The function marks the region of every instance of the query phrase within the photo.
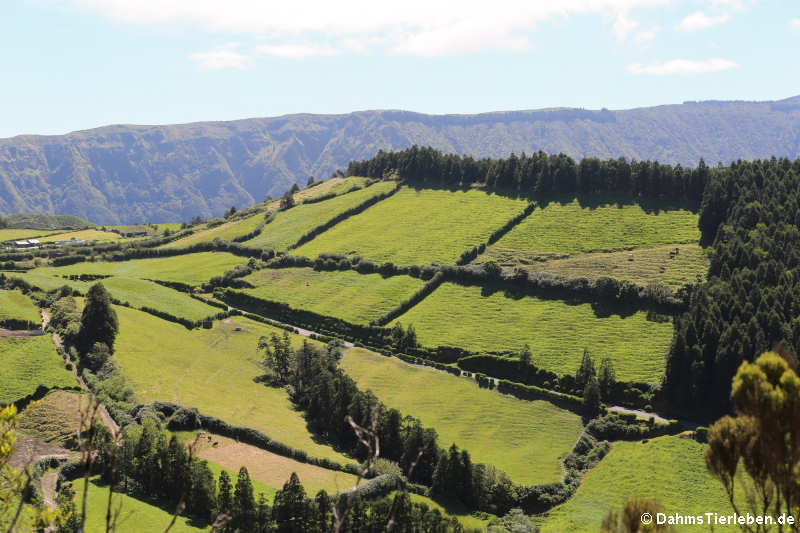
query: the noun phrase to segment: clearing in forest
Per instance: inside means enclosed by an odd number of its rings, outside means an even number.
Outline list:
[[[278,250],[285,250],[297,243],[302,236],[313,229],[331,220],[343,212],[355,207],[373,197],[390,191],[397,186],[395,182],[379,182],[364,188],[315,203],[301,204],[284,211],[279,211],[274,220],[265,226],[260,235],[242,243],[248,246],[258,248],[270,248]]]
[[[310,268],[282,268],[278,269],[262,269],[243,279],[257,287],[253,289],[246,289],[241,291],[256,297],[289,304],[292,308],[306,310],[328,316],[333,316],[354,323],[365,324],[377,319],[401,303],[424,285],[424,281],[408,276],[394,276],[385,278],[378,274],[363,275],[353,270],[341,271],[317,271]]]
[[[283,388],[270,387],[254,380],[266,372],[260,365],[261,355],[256,351],[260,336],[282,335],[283,331],[242,317],[237,317],[215,322],[213,328],[188,330],[182,326],[136,310],[115,306],[120,323],[114,356],[133,387],[137,401],[143,403],[161,400],[196,408],[202,413],[217,417],[232,425],[248,427],[261,431],[271,438],[307,452],[311,457],[323,457],[343,463],[351,460],[326,445],[316,442],[309,432],[301,412],[297,411]],[[293,346],[299,347],[303,338],[292,335]]]
[[[421,345],[432,347],[441,345],[461,347],[472,351],[519,352],[526,343],[531,347],[534,365],[560,374],[574,374],[580,363],[584,349],[588,349],[597,363],[606,356],[613,360],[618,380],[658,383],[664,371],[666,354],[673,336],[673,326],[670,318],[642,311],[613,314],[594,308],[592,304],[537,298],[490,287],[464,286],[448,282],[443,284],[430,295],[397,319],[404,325],[414,324]]]
[[[504,471],[518,484],[542,484],[560,481],[562,474],[561,461],[571,450],[583,429],[580,416],[559,408],[546,401],[526,401],[478,387],[472,379],[458,377],[426,367],[407,364],[395,358],[383,356],[360,348],[349,349],[341,363],[343,370],[354,379],[361,390],[372,390],[380,401],[404,414],[419,418],[424,426],[434,428],[440,436],[439,442],[445,449],[453,443],[469,452],[473,461],[491,464]]]
[[[526,199],[516,199],[475,190],[463,191],[425,189],[419,190],[405,187],[395,195],[344,221],[297,249],[297,254],[313,258],[322,253],[356,254],[376,263],[389,262],[404,266],[435,263],[454,264],[464,252],[487,242],[491,234],[524,210],[528,203]]]
[[[34,393],[39,387],[52,388],[77,388],[77,383],[74,376],[70,371],[66,370],[64,361],[58,353],[49,336],[37,336],[33,337],[0,337],[0,367],[3,371],[0,375],[0,405],[12,403]]]
[[[592,470],[588,473],[574,496],[565,503],[549,512],[540,525],[542,533],[593,533],[599,531],[603,520],[611,509],[620,510],[628,498],[636,497],[656,499],[663,505],[667,514],[698,515],[709,511],[727,515],[733,513],[722,485],[707,472],[704,457],[706,446],[690,439],[666,436],[647,441],[635,442],[616,442],[611,452]],[[682,525],[678,530],[692,533],[708,532],[710,527]],[[736,527],[716,526],[715,531],[727,532],[740,530]]]

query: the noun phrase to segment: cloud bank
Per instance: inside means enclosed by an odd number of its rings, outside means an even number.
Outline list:
[[[718,72],[736,68],[740,65],[732,61],[720,58],[713,58],[706,60],[697,60],[675,59],[660,63],[647,64],[635,63],[628,65],[628,71],[635,75],[667,76],[676,75],[686,75]]]

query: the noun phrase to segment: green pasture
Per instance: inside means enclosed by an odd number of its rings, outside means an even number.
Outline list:
[[[504,471],[516,482],[522,484],[540,484],[560,481],[562,474],[561,461],[571,450],[583,429],[580,417],[544,401],[526,401],[478,387],[472,379],[458,377],[426,367],[412,365],[359,348],[349,349],[341,364],[343,369],[356,380],[362,390],[372,390],[381,401],[405,414],[419,418],[424,426],[432,427],[439,433],[441,446],[448,447],[453,443],[469,451],[473,462],[491,464]]]
[[[60,232],[56,230],[24,229],[4,228],[0,230],[0,242],[10,241],[32,239],[30,238],[38,239],[44,236]]]
[[[122,237],[118,234],[113,232],[96,229],[86,229],[77,231],[63,232],[39,238],[40,242],[45,243],[50,242],[74,240],[97,241],[103,241],[116,240]]]
[[[164,531],[170,523],[174,510],[165,508],[122,493],[115,492],[112,497],[112,511],[119,510],[116,533],[132,533]],[[90,479],[87,497],[87,506],[86,511],[87,519],[85,529],[86,533],[102,533],[106,531],[106,514],[108,506],[108,485],[102,484],[98,475]],[[179,517],[170,532],[177,533],[194,533],[208,530],[207,526],[202,527],[191,525],[189,520],[185,517]],[[76,494],[75,498],[76,508],[80,511],[83,500],[83,493],[84,481],[82,477],[72,482]]]
[[[12,403],[33,393],[41,386],[48,388],[70,388],[77,387],[77,383],[73,374],[65,368],[65,362],[59,355],[49,336],[37,336],[33,337],[0,337],[0,367],[3,371],[0,375],[0,405]]]
[[[397,185],[393,182],[380,182],[365,188],[340,195],[330,199],[314,203],[297,205],[289,210],[279,212],[273,221],[266,225],[260,235],[243,243],[248,246],[259,248],[270,248],[280,250],[285,250],[298,241],[302,235],[332,219],[341,213],[358,205],[372,197],[391,190]]]
[[[222,310],[192,298],[187,294],[149,281],[131,278],[113,277],[100,280],[113,297],[120,302],[126,302],[135,308],[150,307],[170,314],[177,317],[195,321],[216,315]]]
[[[708,252],[696,243],[661,245],[614,252],[579,253],[558,259],[546,259],[533,253],[527,254],[512,250],[490,248],[475,261],[480,263],[492,260],[504,267],[520,267],[533,272],[541,272],[559,276],[574,278],[584,277],[590,279],[606,277],[629,281],[644,286],[652,282],[658,282],[675,290],[689,283],[697,283],[698,279],[704,282],[709,266]],[[679,253],[670,255],[677,249]]]
[[[344,221],[297,249],[297,254],[312,257],[324,252],[346,254],[356,254],[377,263],[388,261],[401,265],[440,263],[452,264],[466,251],[487,241],[491,233],[503,226],[507,221],[525,209],[527,201],[487,193],[476,190],[464,191],[435,190],[431,189],[417,190],[405,187],[395,195]]]
[[[636,247],[675,243],[696,243],[699,239],[698,214],[680,206],[652,201],[642,204],[623,197],[599,196],[550,202],[543,207],[537,207],[534,212],[489,248],[489,252],[502,253],[518,252],[524,255],[550,257],[578,253],[619,250]]]
[[[542,533],[593,533],[599,531],[601,523],[611,509],[621,510],[626,500],[633,497],[657,499],[664,507],[666,513],[679,513],[683,515],[695,515],[711,512],[727,515],[733,513],[722,486],[707,473],[704,458],[706,445],[684,438],[666,436],[643,442],[616,442],[611,452],[592,470],[588,473],[574,496],[565,503],[549,512],[540,525]],[[677,526],[676,531],[697,533],[711,531],[709,526],[689,526]],[[714,531],[722,532],[739,531],[738,528],[716,525]]]
[[[241,317],[215,322],[212,329],[188,330],[182,326],[136,310],[115,306],[120,324],[119,332],[115,345],[115,356],[125,376],[130,380],[139,402],[145,403],[158,400],[174,402],[220,418],[231,424],[256,429],[285,444],[304,450],[311,456],[324,457],[344,463],[350,460],[326,445],[316,442],[309,432],[301,412],[296,411],[284,390],[253,381],[266,372],[260,365],[261,355],[256,351],[260,336],[281,335],[281,330]],[[294,345],[299,346],[303,338],[292,336]]]
[[[397,319],[405,325],[414,324],[421,344],[433,347],[441,345],[455,346],[474,351],[520,351],[526,343],[530,345],[535,365],[561,374],[575,374],[586,347],[597,362],[608,356],[613,361],[618,380],[659,383],[665,367],[665,357],[673,335],[672,321],[665,317],[652,317],[642,310],[623,316],[593,309],[591,304],[542,299],[495,290],[491,287],[463,286],[452,283],[444,283],[419,304]]]
[[[85,274],[114,276],[184,283],[191,285],[200,285],[232,268],[237,265],[246,263],[246,259],[224,252],[201,252],[168,257],[137,259],[126,261],[106,261],[84,262],[58,267],[42,267],[31,270],[26,275],[37,276],[41,274],[54,277]]]
[[[243,279],[257,287],[253,289],[247,289],[242,292],[261,298],[287,303],[293,308],[307,310],[324,315],[337,317],[355,323],[367,323],[378,318],[395,307],[424,285],[424,281],[407,276],[395,276],[384,278],[378,274],[362,275],[353,270],[341,271],[316,271],[310,268],[283,268],[279,269],[262,269]]]
[[[6,290],[0,289],[0,325],[4,320],[13,319],[28,321],[33,325],[37,325],[41,323],[41,316],[39,310],[28,297],[18,290]]]
[[[432,510],[438,510],[441,514],[457,518],[464,528],[483,531],[487,527],[488,520],[484,520],[472,515],[461,502],[438,502],[428,497],[413,493],[409,493],[409,497],[412,502],[425,505]],[[389,498],[393,498],[397,493],[396,491],[389,494]]]
[[[160,248],[181,248],[200,243],[206,242],[210,242],[218,238],[222,240],[230,241],[237,237],[245,235],[253,231],[264,221],[265,213],[261,212],[254,215],[244,218],[228,222],[209,228],[199,230],[192,234],[161,246]]]

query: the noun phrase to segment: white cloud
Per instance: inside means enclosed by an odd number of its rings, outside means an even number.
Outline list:
[[[800,18],[795,18],[790,20],[790,27],[795,30],[800,30]]]
[[[635,63],[628,65],[628,71],[635,75],[648,75],[659,76],[682,75],[696,74],[718,72],[735,68],[738,68],[738,64],[732,61],[720,58],[713,58],[706,60],[697,60],[675,59],[661,63],[647,64]]]
[[[286,43],[288,44],[264,45],[260,45],[255,48],[255,53],[259,55],[264,55],[292,59],[303,59],[308,57],[323,56],[331,56],[340,54],[341,50],[325,45],[324,46],[307,43]]]
[[[543,21],[575,15],[598,15],[604,17],[615,17],[632,9],[667,5],[674,0],[560,0],[556,2],[544,0],[463,0],[457,4],[427,0],[406,0],[401,3],[370,0],[297,0],[290,2],[270,2],[262,0],[89,0],[61,0],[121,21],[143,24],[177,24],[206,31],[242,34],[280,46],[301,46],[290,43],[337,43],[347,41],[364,41],[366,51],[379,50],[402,54],[429,56],[456,54],[485,50],[522,51],[530,49],[529,34]],[[336,49],[351,51],[354,46],[340,47]]]
[[[698,11],[686,16],[675,28],[681,31],[696,31],[713,27],[728,22],[730,19],[730,15],[724,13],[714,16],[710,16],[701,11]]]
[[[249,67],[249,57],[237,51],[238,43],[228,43],[214,49],[204,52],[193,53],[189,57],[203,70],[219,70],[228,68],[243,69]]]
[[[619,41],[623,41],[639,26],[639,22],[628,18],[626,13],[621,12],[617,16],[612,28],[615,35]]]
[[[644,30],[643,30],[636,33],[633,39],[636,44],[640,45],[644,45],[648,44],[654,40],[659,30],[658,26]]]

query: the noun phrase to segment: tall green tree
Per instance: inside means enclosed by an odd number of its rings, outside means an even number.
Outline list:
[[[119,327],[117,315],[111,304],[111,297],[101,282],[97,282],[87,291],[85,306],[81,318],[81,326],[79,336],[80,343],[83,353],[87,352],[97,343],[104,343],[113,354],[114,343]]]
[[[577,384],[582,387],[586,385],[591,379],[596,377],[596,371],[594,363],[588,349],[584,349],[584,350],[581,362],[575,376]]]

